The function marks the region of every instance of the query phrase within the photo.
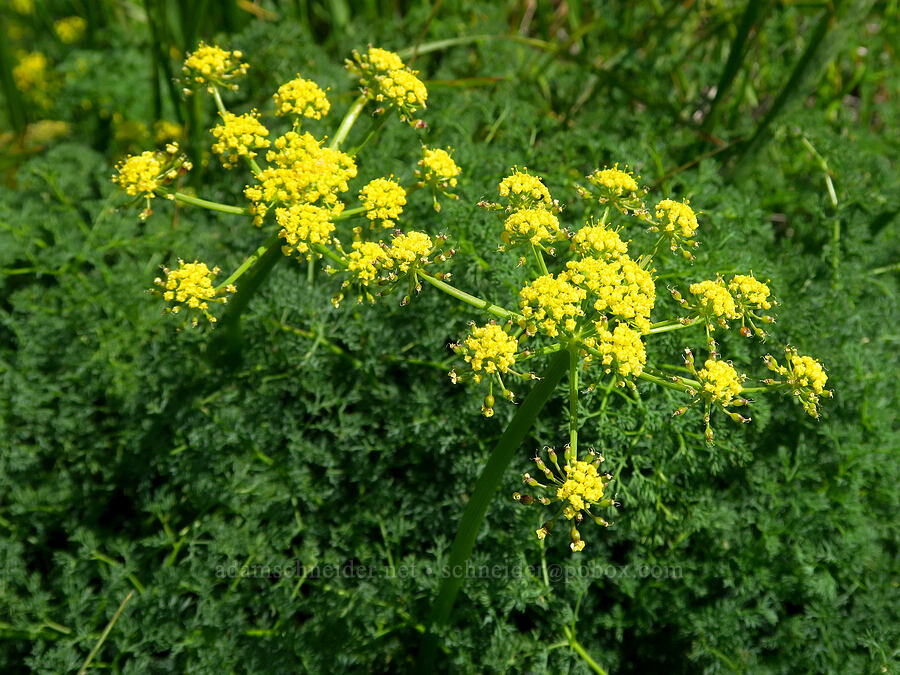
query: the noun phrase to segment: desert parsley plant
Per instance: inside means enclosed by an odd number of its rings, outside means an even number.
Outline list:
[[[326,119],[333,109],[326,91],[304,73],[278,87],[272,96],[272,111],[234,113],[227,108],[224,95],[235,90],[249,67],[241,53],[202,43],[184,62],[185,94],[213,96],[220,117],[211,125],[211,150],[227,170],[247,169],[242,177],[244,204],[220,204],[179,191],[179,176],[193,168],[173,144],[124,159],[112,180],[150,216],[153,200],[160,197],[215,211],[246,216],[248,228],[259,227],[261,244],[239,267],[219,281],[220,268],[187,255],[155,279],[156,291],[172,313],[183,312],[193,325],[216,322],[215,306],[227,304],[222,324],[234,323],[275,261],[284,256],[311,267],[323,260],[334,284],[333,304],[337,309],[347,299],[371,303],[396,292],[404,305],[427,285],[479,311],[479,318],[453,347],[460,360],[449,376],[476,389],[483,415],[491,417],[500,400],[516,403],[516,393],[536,381],[488,465],[464,515],[450,561],[467,561],[488,502],[522,439],[562,376],[568,377],[568,438],[534,458],[536,474],[524,473],[524,489],[513,496],[521,504],[543,510],[533,535],[544,541],[563,523],[572,552],[584,550],[584,521],[607,527],[616,507],[613,476],[603,470],[604,454],[617,454],[617,448],[592,448],[579,434],[584,389],[618,386],[636,395],[639,381],[680,392],[685,402],[671,414],[697,413],[708,443],[714,442],[713,422],[748,423],[755,396],[778,392],[790,393],[807,413],[816,418],[821,398],[830,396],[824,366],[792,345],[781,345],[767,331],[776,302],[767,282],[748,271],[726,277],[674,279],[664,288],[658,274],[676,255],[690,260],[702,237],[702,217],[687,200],[651,200],[632,170],[616,166],[595,169],[571,195],[586,201],[588,218],[575,222],[537,174],[515,165],[496,185],[497,202],[484,200],[478,205],[496,215],[496,244],[519,277],[518,303],[506,308],[454,286],[442,265],[455,252],[440,225],[441,200],[452,199],[462,173],[450,148],[422,146],[420,155],[409,159],[416,181],[404,186],[392,175],[371,175],[356,195],[348,187],[359,172],[357,157],[393,115],[415,132],[423,127],[428,95],[425,85],[397,54],[373,46],[347,60],[347,70],[357,78],[360,92],[330,136],[317,137],[303,128],[306,119]],[[732,329],[757,346],[759,362],[740,362],[721,352],[717,338]],[[409,201],[427,194],[437,222],[433,230],[405,228],[402,214]],[[443,585],[431,621],[445,621],[461,580],[453,577]],[[685,336],[681,358],[653,345],[656,337],[677,331]],[[370,124],[356,148],[343,148],[352,127],[367,115]],[[671,292],[676,312],[659,317],[657,298]],[[630,237],[649,231],[652,244],[642,249]]]

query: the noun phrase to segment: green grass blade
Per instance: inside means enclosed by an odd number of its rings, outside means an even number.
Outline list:
[[[537,385],[531,391],[502,435],[485,466],[466,507],[450,552],[448,575],[443,580],[437,596],[432,606],[428,624],[433,627],[445,624],[449,619],[456,597],[465,577],[464,571],[473,550],[475,542],[490,503],[502,480],[504,473],[532,427],[537,417],[553,393],[569,366],[569,351],[561,351],[555,357]],[[421,672],[432,672],[431,664],[436,653],[437,641],[432,632],[426,635],[419,662]]]
[[[80,670],[78,671],[78,675],[84,675],[87,671],[90,664],[104,643],[112,629],[122,613],[125,607],[135,592],[131,590],[120,605],[110,621],[105,628],[98,641],[88,655]]]

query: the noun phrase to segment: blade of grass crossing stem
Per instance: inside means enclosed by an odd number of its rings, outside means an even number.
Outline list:
[[[93,659],[99,651],[117,621],[122,613],[125,607],[135,592],[131,590],[120,605],[110,621],[105,628],[98,641],[88,655],[80,670],[78,671],[78,675],[84,675]]]
[[[473,550],[475,542],[490,503],[502,480],[504,473],[545,405],[569,367],[569,352],[561,351],[553,360],[541,379],[525,399],[489,457],[466,507],[450,552],[449,563],[449,574],[443,579],[429,617],[428,626],[433,627],[442,625],[448,622],[457,594],[465,578],[464,572]],[[436,636],[430,631],[426,634],[419,658],[419,672],[431,672],[437,646]]]
[[[751,30],[757,23],[762,9],[766,6],[767,2],[756,0],[749,0],[742,17],[735,36],[730,46],[728,58],[717,83],[715,96],[703,124],[703,129],[708,129],[714,122],[718,105],[729,91],[742,67],[749,43]]]
[[[856,25],[866,19],[875,0],[858,0],[852,3],[848,9],[847,4],[835,0],[822,13],[813,31],[806,48],[796,64],[790,76],[765,116],[760,122],[753,134],[746,144],[740,146],[730,173],[735,173],[748,164],[747,160],[759,150],[774,135],[766,132],[773,121],[783,114],[790,104],[810,93],[810,85],[816,81],[823,68],[841,46],[842,38],[848,35]]]

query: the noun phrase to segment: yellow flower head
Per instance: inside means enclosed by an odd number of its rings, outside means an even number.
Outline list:
[[[259,120],[259,113],[254,110],[249,113],[240,115],[236,115],[229,112],[222,113],[222,123],[212,129],[212,133],[216,140],[211,149],[218,155],[226,168],[235,168],[238,164],[241,157],[254,158],[257,154],[255,150],[269,147],[270,143],[267,138],[269,131]]]
[[[86,20],[79,16],[72,16],[60,19],[54,22],[54,31],[59,38],[64,44],[74,44],[80,40],[84,33],[86,28]]]
[[[703,388],[703,392],[706,397],[725,406],[730,405],[735,398],[739,396],[742,390],[742,383],[746,376],[738,374],[734,367],[729,363],[714,359],[708,359],[705,363],[703,368],[696,373]]]
[[[235,287],[230,285],[218,290],[213,285],[213,280],[221,270],[217,267],[210,270],[206,264],[195,260],[192,264],[179,259],[179,268],[172,270],[164,268],[165,280],[159,278],[154,281],[162,290],[163,299],[174,304],[167,310],[173,313],[179,313],[183,307],[201,312],[213,323],[217,320],[208,312],[209,302],[227,302],[224,293],[234,291]],[[196,326],[198,322],[195,316],[192,323]]]
[[[383,228],[390,228],[395,225],[394,221],[401,213],[406,203],[406,191],[396,181],[385,178],[376,178],[368,183],[360,190],[359,197],[366,211],[366,216],[372,221],[380,220]]]
[[[520,170],[514,166],[511,174],[503,179],[498,186],[500,196],[508,199],[509,207],[513,209],[540,208],[551,209],[554,205],[548,190],[539,177],[528,174],[527,167]]]
[[[697,297],[697,309],[708,321],[714,319],[724,327],[727,319],[736,319],[740,317],[735,301],[721,279],[714,280],[707,280],[689,285],[689,291]]]
[[[539,330],[551,337],[556,337],[561,329],[570,334],[575,331],[579,318],[585,315],[581,305],[587,296],[586,290],[570,282],[568,275],[563,273],[558,276],[546,275],[539,277],[520,290],[520,305],[523,317],[522,326],[530,336]]]
[[[584,227],[572,236],[572,248],[583,257],[598,257],[605,260],[616,258],[627,253],[627,246],[620,238],[616,232],[601,225],[590,224]]]
[[[792,393],[797,397],[804,409],[810,416],[818,418],[818,404],[820,397],[831,397],[832,392],[825,388],[828,379],[823,367],[817,360],[807,356],[801,356],[795,348],[789,347],[785,349],[786,365],[781,367],[771,356],[767,356],[765,361],[769,369],[784,377],[786,382],[792,387]]]
[[[476,381],[480,380],[478,373],[505,373],[514,364],[518,345],[517,338],[508,334],[501,326],[493,322],[485,325],[472,328],[471,335],[467,337],[463,345],[466,351],[464,358],[471,366],[476,375]]]
[[[687,200],[680,202],[667,199],[659,202],[656,206],[655,212],[658,222],[652,223],[650,230],[659,233],[663,236],[668,238],[670,250],[675,253],[680,247],[685,258],[693,261],[693,256],[688,249],[699,244],[690,238],[694,235],[698,227],[697,217]]]
[[[352,251],[347,255],[348,261],[348,270],[356,281],[365,286],[376,279],[382,270],[391,268],[393,263],[389,252],[378,242],[366,242],[357,240],[352,243]]]
[[[244,193],[253,203],[251,208],[255,215],[254,224],[261,225],[269,207],[274,204],[289,205],[297,203],[317,204],[338,212],[342,207],[337,195],[348,190],[348,181],[356,176],[357,170],[354,160],[346,154],[334,149],[322,147],[320,142],[307,132],[302,134],[291,131],[273,141],[274,148],[268,152],[266,158],[270,165],[256,176],[257,184],[245,188]]]
[[[292,252],[302,256],[310,257],[310,246],[329,243],[331,235],[335,228],[332,219],[334,213],[328,209],[308,204],[295,204],[288,207],[276,208],[275,213],[276,222],[281,229],[278,234],[284,240],[285,244],[282,248],[284,255],[289,256]]]
[[[411,117],[420,109],[426,107],[427,93],[425,85],[417,76],[417,72],[407,67],[396,53],[370,46],[366,54],[362,54],[353,50],[353,61],[347,60],[347,67],[359,76],[361,85],[368,96],[379,103],[396,107],[400,112],[402,119],[413,124],[419,124]]]
[[[613,259],[608,262],[590,257],[568,262],[566,273],[570,282],[589,291],[594,298],[593,307],[598,313],[611,315],[623,321],[633,324],[642,332],[647,332],[650,327],[649,317],[655,302],[655,284],[649,271],[643,269],[626,255],[622,254],[619,258]]]
[[[217,46],[200,43],[194,52],[189,53],[184,63],[183,70],[190,82],[202,85],[206,85],[211,88],[218,85],[237,90],[238,86],[230,81],[244,75],[249,68],[248,64],[241,62],[243,55],[240,51],[227,51]]]
[[[769,299],[770,295],[770,290],[766,284],[755,279],[752,275],[735,275],[729,283],[728,287],[731,293],[737,302],[745,307],[760,309],[769,309],[773,306]]]
[[[53,74],[50,68],[50,61],[45,55],[39,52],[21,53],[17,64],[12,68],[12,74],[17,88],[24,93],[33,101],[40,106],[46,108],[52,104],[52,99],[50,95],[56,88],[56,84],[53,80]]]
[[[434,247],[432,240],[425,232],[412,231],[394,237],[390,249],[390,255],[400,273],[406,273],[411,266],[415,268],[427,264],[427,257]]]
[[[625,324],[619,323],[611,333],[607,328],[605,321],[596,322],[597,333],[595,337],[586,338],[585,342],[602,354],[601,362],[608,374],[615,367],[616,374],[623,378],[636,377],[642,373],[646,360],[646,352],[640,333],[634,330]]]
[[[599,474],[598,468],[604,460],[592,452],[583,460],[568,456],[564,467],[560,468],[556,453],[548,448],[551,467],[539,456],[534,459],[539,470],[547,480],[543,484],[529,474],[524,474],[524,482],[530,486],[540,488],[547,496],[533,496],[517,493],[513,495],[514,499],[527,506],[537,502],[545,506],[552,506],[560,502],[563,510],[536,531],[538,538],[543,540],[552,530],[555,522],[560,514],[570,521],[575,520],[570,530],[570,547],[575,553],[585,547],[577,527],[587,516],[600,525],[605,526],[609,524],[605,519],[592,512],[591,508],[608,508],[617,506],[613,500],[603,494],[612,478],[609,474]]]
[[[638,185],[634,178],[633,173],[627,170],[620,170],[617,163],[613,168],[605,168],[601,170],[595,170],[592,174],[587,177],[588,181],[602,190],[604,199],[620,196],[627,192],[633,193],[638,191]]]
[[[166,146],[165,152],[158,152],[146,151],[138,155],[128,156],[116,166],[117,174],[110,179],[129,195],[135,197],[154,198],[164,185],[175,179],[180,173],[191,169],[191,165],[180,152],[178,143],[171,143]]]
[[[457,185],[457,179],[461,172],[460,168],[453,159],[447,150],[423,147],[423,159],[419,161],[419,169],[417,173],[423,183],[434,187],[442,191]]]
[[[561,232],[558,218],[550,212],[544,209],[520,209],[509,215],[504,223],[504,234],[502,238],[505,243],[512,245],[519,243],[539,244],[545,242],[551,242],[566,236]]]
[[[298,75],[296,79],[290,81],[280,86],[274,97],[276,115],[286,115],[290,114],[319,120],[330,111],[330,105],[325,93],[315,82],[302,78]]]

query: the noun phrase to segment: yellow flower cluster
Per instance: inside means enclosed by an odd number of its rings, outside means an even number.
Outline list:
[[[550,208],[554,205],[549,192],[539,177],[528,174],[527,168],[519,169],[514,167],[511,174],[503,179],[498,186],[500,196],[508,199],[510,209],[536,208]]]
[[[564,511],[566,518],[571,520],[575,516],[576,512],[587,508],[592,504],[600,502],[604,497],[604,491],[609,480],[607,476],[599,474],[594,463],[578,460],[573,463],[567,464],[564,468],[566,480],[558,489],[556,495],[560,501],[568,501],[569,503]]]
[[[390,228],[395,225],[394,221],[401,213],[406,203],[406,190],[395,181],[385,178],[376,178],[365,185],[359,192],[359,197],[366,211],[366,215],[371,221],[380,220],[383,228]]]
[[[432,240],[426,233],[418,231],[410,231],[393,238],[389,254],[399,272],[406,273],[411,267],[415,268],[426,261],[428,255],[434,247]]]
[[[73,44],[79,41],[85,32],[86,27],[86,23],[85,19],[79,16],[73,16],[60,19],[54,22],[54,31],[62,43],[67,44]]]
[[[274,149],[268,152],[266,158],[270,166],[257,174],[258,185],[246,186],[244,193],[253,203],[251,208],[255,216],[254,224],[261,225],[269,207],[276,203],[287,205],[298,203],[314,204],[318,202],[338,213],[343,208],[337,194],[347,191],[349,180],[356,176],[357,170],[354,160],[349,156],[335,149],[325,148],[310,134],[291,131],[273,141]]]
[[[563,503],[563,510],[536,531],[537,537],[542,540],[550,533],[559,515],[564,515],[567,520],[576,520],[570,531],[570,548],[576,552],[584,549],[584,543],[576,526],[584,520],[585,515],[594,520],[597,524],[605,526],[609,524],[605,519],[591,512],[591,507],[607,508],[616,506],[614,501],[604,496],[604,492],[612,478],[609,474],[599,474],[598,467],[605,460],[591,452],[588,456],[592,461],[579,460],[575,457],[567,458],[565,467],[560,469],[557,456],[553,449],[548,448],[549,458],[556,471],[551,470],[540,456],[533,459],[550,484],[542,484],[527,473],[523,476],[525,483],[531,486],[551,491],[553,499],[544,496],[534,497],[517,493],[513,494],[514,499],[527,506],[538,502],[545,506],[550,506],[555,501]]]
[[[383,245],[377,242],[370,242],[355,240],[352,245],[352,251],[347,255],[348,263],[348,270],[360,284],[365,285],[377,278],[381,270],[391,267],[393,262],[388,251],[384,249]]]
[[[520,305],[523,319],[520,323],[528,335],[534,335],[539,329],[551,337],[557,337],[561,326],[568,334],[574,332],[577,326],[578,318],[585,315],[581,305],[588,295],[585,290],[571,283],[567,274],[564,272],[557,277],[548,274],[537,278],[520,291]]]
[[[613,168],[605,168],[602,170],[596,170],[586,178],[594,185],[604,190],[606,198],[620,196],[626,192],[635,192],[639,189],[632,173],[626,170],[620,170],[617,163]]]
[[[319,120],[330,111],[330,104],[325,93],[315,82],[302,78],[298,74],[296,78],[280,86],[274,97],[276,115],[282,115],[290,114]]]
[[[218,294],[222,292],[232,292],[237,289],[231,284],[222,289],[218,290],[213,286],[213,280],[221,270],[217,267],[210,270],[206,264],[195,260],[192,264],[179,259],[179,267],[172,271],[164,267],[165,281],[159,278],[155,280],[156,285],[163,289],[163,296],[165,300],[174,303],[170,311],[177,314],[185,306],[190,309],[199,309],[205,314],[209,321],[214,323],[216,319],[208,313],[209,302],[226,302],[227,298]],[[192,322],[197,325],[196,316]]]
[[[222,113],[222,123],[212,129],[212,133],[216,140],[211,149],[218,155],[226,168],[235,168],[242,157],[253,158],[258,154],[254,150],[269,148],[270,143],[267,138],[269,131],[259,120],[259,113],[254,109],[248,114],[236,115],[229,112]]]
[[[805,411],[813,417],[818,418],[817,404],[821,396],[829,397],[833,394],[824,388],[828,379],[823,367],[817,360],[807,356],[801,356],[795,348],[788,347],[785,352],[787,366],[780,366],[769,354],[765,359],[766,365],[772,370],[785,378],[786,382],[793,388],[793,394],[797,396]]]
[[[241,51],[229,51],[213,45],[207,45],[201,41],[195,51],[189,54],[184,62],[183,71],[193,83],[210,86],[219,85],[226,86],[232,89],[237,89],[237,84],[228,84],[229,81],[245,74],[249,68],[248,64],[241,62],[243,55]]]
[[[582,256],[599,257],[605,259],[615,258],[627,252],[627,244],[622,241],[616,232],[600,225],[591,224],[584,227],[572,236],[572,249]]]
[[[740,317],[735,301],[721,279],[714,280],[707,280],[689,285],[689,291],[697,297],[697,309],[708,319],[715,318],[720,325],[726,326],[726,319],[736,319]]]
[[[626,255],[622,254],[620,257],[607,261],[589,257],[567,263],[567,273],[571,283],[588,290],[596,298],[592,307],[598,312],[612,315],[622,320],[633,324],[642,332],[649,332],[650,324],[649,317],[655,302],[655,284],[649,271],[643,269]]]
[[[646,360],[646,352],[640,333],[622,323],[618,324],[612,332],[607,329],[604,322],[597,321],[597,336],[586,339],[585,343],[594,348],[602,354],[601,362],[606,368],[607,373],[611,372],[610,366],[614,365],[618,375],[624,378],[629,377],[637,377],[642,373]]]
[[[746,377],[738,374],[733,366],[726,362],[714,359],[709,359],[705,361],[704,368],[696,372],[705,393],[710,399],[718,402],[725,406],[731,404],[735,397],[739,396],[742,390],[742,382]]]
[[[684,238],[689,238],[694,235],[698,227],[698,222],[695,214],[688,201],[678,202],[668,199],[664,199],[656,205],[656,217],[664,221],[661,225],[661,231]]]
[[[470,336],[466,338],[464,345],[467,351],[464,356],[466,362],[470,363],[475,374],[474,378],[476,382],[480,381],[483,375],[478,374],[482,371],[489,374],[507,372],[514,363],[518,346],[517,338],[506,333],[501,326],[494,323],[490,323],[483,326],[474,327]]]
[[[281,229],[278,234],[286,242],[281,251],[288,257],[292,252],[310,257],[310,247],[319,244],[327,244],[335,227],[331,220],[334,214],[331,210],[313,205],[300,203],[284,208],[275,208],[275,214],[276,222]]]
[[[766,284],[757,280],[751,275],[735,275],[729,283],[728,287],[735,300],[743,306],[761,309],[769,309],[773,306],[769,299],[770,291]]]
[[[423,183],[431,185],[441,190],[457,186],[457,179],[461,172],[460,168],[453,159],[448,151],[441,149],[431,149],[423,146],[423,159],[419,161],[420,170],[416,172]]]
[[[17,88],[28,95],[37,103],[43,107],[49,107],[51,100],[47,94],[48,90],[52,88],[51,84],[50,61],[45,55],[39,52],[28,52],[21,55],[17,63],[11,71]]]
[[[116,168],[118,175],[112,177],[112,181],[116,183],[130,196],[143,196],[149,199],[155,197],[155,192],[159,187],[163,176],[162,165],[157,152],[145,151],[139,155],[129,156],[118,164]]]
[[[353,50],[353,61],[347,61],[348,68],[360,76],[360,81],[367,95],[377,102],[397,107],[401,114],[401,119],[416,123],[410,118],[419,108],[425,108],[428,94],[425,85],[417,76],[417,72],[407,67],[396,53],[376,47],[370,47],[365,55]]]
[[[536,244],[553,241],[565,236],[561,231],[558,218],[546,209],[522,209],[513,212],[504,222],[504,234],[501,239],[507,244],[516,244],[524,241]]]

